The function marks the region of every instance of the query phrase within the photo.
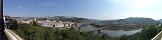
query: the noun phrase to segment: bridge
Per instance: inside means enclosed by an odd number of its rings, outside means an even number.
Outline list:
[[[103,31],[103,29],[107,27],[103,27],[95,29],[91,31],[88,32],[99,33],[100,33],[102,29]]]

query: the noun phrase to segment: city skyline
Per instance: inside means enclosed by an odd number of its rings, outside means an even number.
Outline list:
[[[162,19],[162,11],[159,10],[162,10],[162,4],[161,6],[162,2],[161,0],[4,0],[4,15],[16,16],[25,17],[38,17],[55,16],[69,16],[80,17],[94,19],[100,19],[104,20],[115,19],[121,19],[131,17],[143,17],[152,18],[156,20],[161,19]]]

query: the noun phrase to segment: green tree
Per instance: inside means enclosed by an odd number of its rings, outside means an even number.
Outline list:
[[[125,34],[121,36],[120,40],[128,40],[128,36]]]
[[[8,25],[10,29],[16,30],[18,25],[17,20],[13,19],[11,19],[13,18],[9,16],[5,16],[5,20],[9,22],[9,24]]]
[[[32,20],[31,24],[35,26],[38,26],[38,24],[36,20]]]

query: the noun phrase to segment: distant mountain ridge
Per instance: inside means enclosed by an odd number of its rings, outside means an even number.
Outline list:
[[[150,18],[146,18],[136,17],[131,17],[129,18],[116,20],[103,21],[102,22],[106,24],[132,24],[145,25],[150,25],[158,23],[159,22]]]
[[[162,23],[162,19],[158,20],[161,22],[159,23]]]
[[[55,16],[53,17],[13,17],[11,18],[17,19],[30,20],[31,19],[44,20],[50,20],[63,21],[67,21],[76,22],[80,23],[89,22],[89,19],[85,18],[74,17],[68,16]]]
[[[47,20],[45,19],[54,20],[67,21],[77,22],[84,23],[91,23],[104,24],[132,24],[145,25],[155,24],[159,22],[159,21],[154,20],[154,19],[149,18],[137,17],[131,17],[123,19],[113,20],[103,20],[105,21],[101,20],[103,21],[99,20],[92,19],[82,18],[77,17],[65,16],[56,16],[52,17],[12,17],[14,18],[18,18],[31,19],[36,18],[42,20]],[[160,21],[162,23],[162,18]]]

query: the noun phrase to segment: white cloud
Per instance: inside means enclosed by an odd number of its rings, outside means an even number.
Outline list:
[[[23,6],[18,6],[18,8],[23,8]]]
[[[61,6],[63,4],[58,4],[50,2],[45,2],[47,3],[42,3],[38,5],[41,6],[46,6],[50,7],[57,6]]]
[[[105,0],[108,1],[111,3],[115,3],[116,4],[121,0]]]
[[[112,2],[114,2],[114,0],[109,0]]]

